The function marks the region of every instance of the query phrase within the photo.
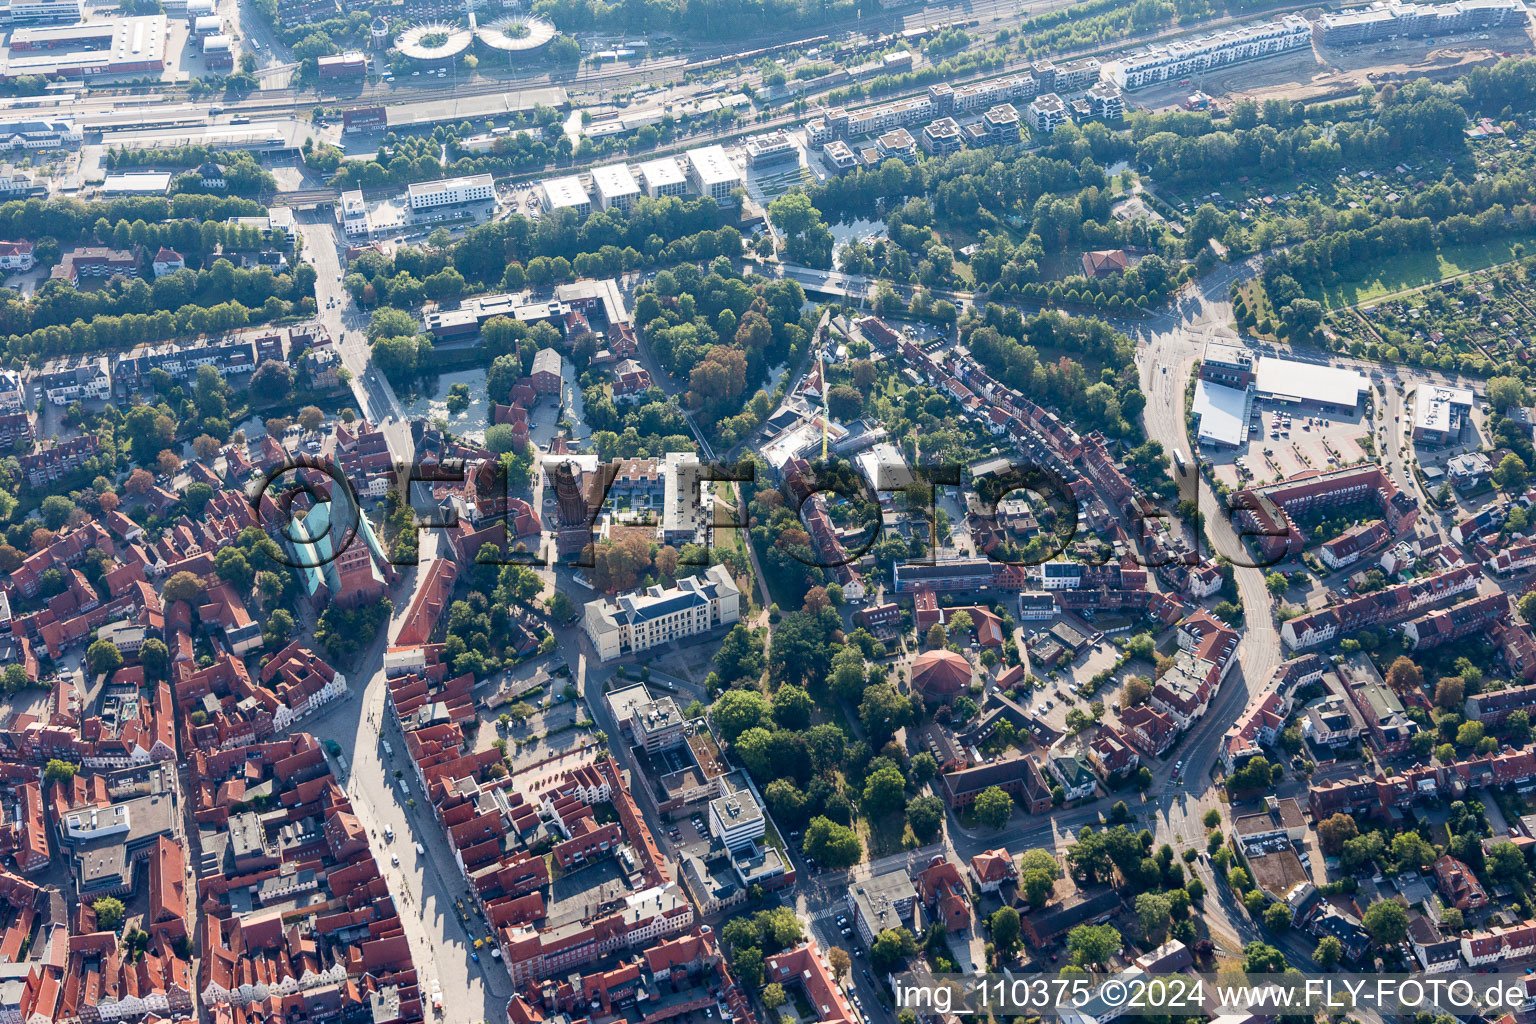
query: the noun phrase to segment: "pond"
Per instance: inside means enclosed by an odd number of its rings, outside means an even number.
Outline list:
[[[407,419],[425,419],[430,422],[440,420],[446,422],[448,430],[454,434],[476,442],[483,440],[488,421],[488,401],[486,391],[486,372],[483,368],[440,374],[435,378],[433,392],[413,397],[408,403],[401,399]],[[456,413],[448,411],[447,400],[450,389],[457,384],[467,385],[471,402],[464,410]]]

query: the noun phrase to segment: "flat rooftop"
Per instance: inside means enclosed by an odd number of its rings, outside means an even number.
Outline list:
[[[638,195],[640,190],[635,178],[626,165],[616,164],[595,168],[591,172],[593,181],[599,195],[607,199],[619,198]]]
[[[1357,404],[1361,393],[1368,389],[1369,383],[1364,375],[1355,370],[1271,357],[1260,357],[1256,362],[1256,390],[1260,395],[1284,401],[1313,402],[1342,407],[1351,407]]]
[[[385,107],[386,125],[391,128],[465,120],[478,120],[530,110],[537,106],[563,107],[569,102],[564,88],[551,87],[516,90],[479,96],[470,96],[441,100],[430,100],[411,103],[390,103]]]
[[[1461,415],[1470,410],[1476,398],[1470,389],[1449,387],[1422,382],[1417,388],[1414,401],[1413,424],[1415,428],[1440,432],[1447,432],[1458,427]]]
[[[676,160],[668,157],[652,160],[641,164],[638,169],[648,186],[653,188],[667,185],[684,184],[685,177]]]
[[[740,177],[722,146],[714,145],[688,151],[686,156],[700,182],[707,186],[718,183],[739,181]]]
[[[1192,410],[1199,418],[1199,440],[1234,447],[1241,445],[1247,439],[1247,420],[1250,396],[1246,389],[1241,390],[1213,384],[1197,378]]]
[[[576,207],[590,203],[590,196],[577,176],[568,176],[559,178],[545,179],[541,183],[547,205],[552,209]]]
[[[408,195],[412,197],[423,195],[429,195],[462,187],[491,186],[494,178],[488,173],[416,183],[408,184]]]

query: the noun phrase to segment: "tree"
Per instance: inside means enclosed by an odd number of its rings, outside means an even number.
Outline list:
[[[6,666],[0,674],[0,686],[6,694],[13,694],[29,685],[30,681],[26,668],[19,664],[13,663]]]
[[[199,460],[207,462],[216,457],[221,447],[219,440],[211,435],[205,433],[197,436],[192,443],[195,455]]]
[[[772,715],[775,722],[786,729],[803,730],[809,726],[814,704],[808,693],[801,687],[787,683],[780,687],[772,699]]]
[[[1423,869],[1429,866],[1436,858],[1436,853],[1433,847],[1415,831],[1406,831],[1395,836],[1391,845],[1392,856],[1397,861],[1399,870],[1410,868]]]
[[[901,806],[905,792],[905,780],[899,768],[890,764],[886,764],[871,772],[867,777],[862,796],[862,804],[866,812],[873,815],[878,815],[890,812]]]
[[[1281,951],[1265,943],[1254,941],[1244,947],[1244,973],[1255,974],[1277,974],[1284,973],[1287,967],[1287,961]]]
[[[1495,376],[1487,380],[1487,395],[1490,402],[1497,411],[1502,412],[1511,406],[1525,404],[1528,394],[1527,388],[1518,378],[1507,376]]]
[[[884,930],[876,936],[870,947],[869,954],[871,965],[877,968],[881,974],[890,973],[915,954],[917,949],[915,937],[909,929],[903,927]]]
[[[1290,910],[1284,903],[1272,903],[1263,912],[1263,924],[1273,932],[1283,932],[1290,928],[1292,921]]]
[[[1314,951],[1313,958],[1318,964],[1326,969],[1338,964],[1342,959],[1344,951],[1340,940],[1331,935],[1325,935],[1318,943]]]
[[[274,405],[283,401],[292,389],[294,377],[293,372],[285,361],[274,359],[267,359],[260,364],[252,375],[247,385],[252,395],[265,405]]]
[[[744,731],[762,725],[771,719],[770,706],[759,691],[742,689],[728,691],[720,696],[711,709],[711,717],[716,727],[727,742],[734,742]]]
[[[1390,945],[1401,941],[1407,933],[1408,921],[1406,912],[1402,906],[1395,901],[1383,899],[1372,903],[1365,912],[1362,921],[1364,927],[1378,945]]]
[[[1503,457],[1492,476],[1494,482],[1498,485],[1513,490],[1520,488],[1525,484],[1528,476],[1528,468],[1523,460],[1516,454],[1512,452]]]
[[[1447,710],[1455,710],[1461,708],[1464,697],[1464,680],[1458,676],[1447,676],[1440,679],[1437,684],[1435,694],[1435,702],[1437,706]]]
[[[1046,904],[1054,892],[1055,877],[1050,873],[1039,869],[1025,871],[1021,878],[1021,889],[1030,905],[1037,908]]]
[[[202,581],[195,575],[187,571],[181,571],[172,575],[167,581],[162,593],[163,600],[169,603],[181,600],[192,601],[202,593],[203,589]]]
[[[152,637],[145,640],[138,653],[139,662],[143,667],[147,678],[153,680],[165,679],[169,664],[169,651],[164,642],[157,638]]]
[[[1219,826],[1221,821],[1220,810],[1213,808],[1206,812],[1203,818],[1203,824],[1208,829],[1213,829]]]
[[[1013,810],[1013,801],[1010,795],[997,786],[991,786],[979,794],[974,803],[974,812],[978,821],[994,829],[1001,829],[1010,818]]]
[[[47,783],[63,782],[67,783],[73,779],[79,767],[71,762],[59,759],[49,759],[45,765],[44,780]]]
[[[1151,684],[1145,679],[1139,676],[1132,676],[1126,682],[1121,692],[1120,701],[1122,708],[1127,709],[1145,704],[1150,697],[1152,690]]]
[[[1503,841],[1494,844],[1489,848],[1486,857],[1486,868],[1490,875],[1496,879],[1507,881],[1524,881],[1529,874],[1524,857],[1514,843]]]
[[[286,644],[291,636],[295,624],[292,616],[286,609],[276,608],[269,615],[263,633],[264,642],[270,647],[279,648]]]
[[[97,899],[92,904],[92,908],[96,915],[98,928],[104,931],[115,931],[123,919],[126,909],[120,900],[110,896]]]
[[[110,640],[98,639],[90,645],[86,653],[86,661],[93,675],[109,675],[122,665],[124,659],[120,650]]]
[[[944,815],[944,806],[942,800],[935,796],[918,796],[907,802],[905,814],[906,822],[918,840],[925,843],[932,841],[939,835]]]
[[[1083,968],[1108,964],[1110,960],[1122,947],[1122,936],[1116,929],[1108,925],[1079,925],[1070,931],[1067,938],[1067,947],[1072,965]]]
[[[318,430],[324,421],[324,413],[317,407],[310,404],[299,409],[298,420],[303,430],[310,432]]]
[[[1161,893],[1144,892],[1137,895],[1134,903],[1143,935],[1150,940],[1162,934],[1170,924],[1171,914],[1171,903],[1169,897]]]
[[[761,999],[765,1008],[771,1011],[783,1006],[787,999],[782,986],[778,983],[770,983],[761,991]]]
[[[890,684],[873,684],[865,689],[859,710],[860,718],[871,743],[881,745],[892,738],[896,730],[907,724],[912,714],[911,702]]]
[[[992,914],[989,919],[989,926],[994,946],[1002,959],[1009,958],[1018,941],[1020,933],[1020,921],[1018,912],[1011,907],[1004,906]]]
[[[42,499],[39,510],[44,523],[48,529],[56,531],[67,525],[71,516],[76,510],[76,504],[67,496],[56,494],[51,494]]]
[[[827,952],[828,963],[833,972],[835,980],[840,981],[851,969],[851,959],[847,951],[839,947],[830,947]]]
[[[1424,684],[1422,672],[1416,664],[1406,656],[1398,656],[1391,665],[1386,676],[1386,681],[1391,688],[1401,693],[1415,692],[1421,690]]]
[[[808,854],[822,864],[834,868],[846,868],[858,863],[863,857],[863,843],[850,828],[839,824],[824,816],[818,816],[812,819],[806,830],[805,839],[805,848]]]
[[[1036,870],[1046,871],[1054,879],[1062,876],[1061,867],[1055,856],[1049,851],[1041,848],[1032,848],[1020,856],[1019,868],[1021,872]]]

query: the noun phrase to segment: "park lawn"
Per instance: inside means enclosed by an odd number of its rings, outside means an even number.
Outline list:
[[[904,814],[900,809],[886,814],[877,816],[863,815],[858,819],[857,828],[866,850],[866,860],[875,860],[918,845],[907,827]]]
[[[1254,315],[1254,326],[1249,331],[1253,336],[1270,340],[1276,340],[1276,336],[1271,332],[1267,334],[1259,330],[1259,326],[1266,318],[1270,319],[1272,325],[1278,322],[1278,316],[1269,302],[1267,294],[1261,282],[1255,279],[1242,284],[1239,288],[1239,293],[1244,299],[1248,308]]]
[[[1514,245],[1535,242],[1536,238],[1528,235],[1497,239],[1475,244],[1447,247],[1435,251],[1407,253],[1385,259],[1376,264],[1370,276],[1307,291],[1310,298],[1318,299],[1327,309],[1334,310],[1378,300],[1516,259]]]

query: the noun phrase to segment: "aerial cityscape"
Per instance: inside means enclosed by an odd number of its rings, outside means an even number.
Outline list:
[[[1168,1024],[1532,1024],[1536,1005],[1536,34],[1525,1],[887,0],[0,0],[0,1024],[1039,1024],[1109,1024],[1130,1013]],[[1420,1007],[1383,1002],[1124,1004],[1127,988],[1223,974],[1270,978],[1505,978],[1510,995]],[[935,979],[1057,979],[1075,996],[941,1005]]]

